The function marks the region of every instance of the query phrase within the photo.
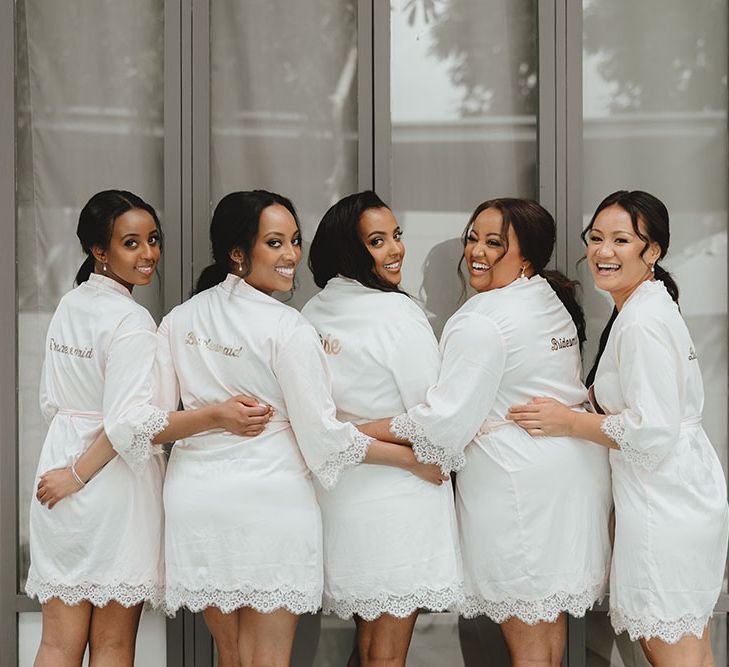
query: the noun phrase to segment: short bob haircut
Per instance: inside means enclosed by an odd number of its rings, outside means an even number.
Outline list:
[[[308,265],[313,274],[315,283],[319,288],[324,288],[328,281],[338,275],[353,279],[367,287],[386,292],[404,293],[399,287],[386,281],[376,273],[374,260],[359,235],[358,224],[363,214],[369,209],[380,208],[390,209],[375,192],[369,190],[347,196],[330,207],[321,220],[310,246]]]

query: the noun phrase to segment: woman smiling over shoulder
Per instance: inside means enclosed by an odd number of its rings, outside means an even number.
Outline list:
[[[457,531],[451,484],[429,485],[408,471],[389,466],[358,465],[343,471],[339,484],[330,491],[318,489],[324,533],[324,611],[345,618],[355,617],[358,645],[349,665],[404,665],[418,610],[444,611],[458,601],[462,591]],[[405,249],[401,239],[402,232],[390,208],[372,191],[347,196],[332,206],[322,218],[311,246],[309,263],[317,285],[324,289],[307,303],[301,313],[312,322],[322,340],[333,378],[333,396],[340,418],[359,423],[398,413],[423,401],[427,388],[437,380],[440,361],[437,343],[425,314],[399,287]]]
[[[610,448],[616,519],[616,529],[610,588],[610,616],[616,632],[628,631],[632,640],[639,639],[649,662],[657,667],[706,667],[713,664],[707,624],[721,589],[727,546],[728,519],[725,481],[718,458],[701,425],[703,386],[694,345],[678,308],[678,288],[669,274],[658,264],[669,247],[669,222],[667,208],[655,197],[643,191],[617,191],[602,200],[584,234],[587,261],[597,287],[611,293],[616,309],[602,336],[599,353],[587,382],[594,378],[592,397],[599,414],[578,413],[555,401],[543,399],[512,408],[509,416],[534,435],[575,435]]]
[[[42,603],[43,631],[35,667],[77,667],[88,644],[91,665],[132,665],[136,634],[143,601],[159,602],[162,596],[162,498],[163,459],[151,445],[213,427],[236,428],[236,418],[246,411],[238,402],[193,413],[167,413],[151,404],[153,397],[152,374],[156,346],[155,325],[149,313],[132,299],[133,287],[149,284],[160,257],[161,231],[156,212],[149,204],[130,192],[112,190],[96,193],[80,212],[77,235],[87,256],[76,277],[77,287],[63,297],[49,325],[41,386],[41,410],[50,423],[38,465],[38,490],[30,505],[31,565],[25,590]]]
[[[609,472],[606,451],[570,437],[536,439],[504,419],[509,407],[519,398],[544,393],[572,405],[582,404],[588,397],[580,378],[580,345],[584,328],[582,312],[574,297],[574,285],[562,275],[546,270],[555,241],[555,224],[549,213],[534,201],[500,197],[477,206],[466,227],[463,239],[470,284],[476,292],[447,323],[441,340],[442,364],[438,379],[428,390],[425,401],[393,419],[362,426],[362,431],[377,438],[396,437],[398,442],[411,442],[416,455],[448,465],[457,464],[465,449],[465,467],[456,476],[456,503],[464,571],[466,599],[461,611],[468,617],[485,614],[500,625],[514,665],[559,665],[564,651],[565,633],[564,611],[582,617],[606,587],[609,555],[608,517],[610,505]]]
[[[291,291],[301,254],[301,236],[297,214],[290,200],[272,192],[256,190],[227,194],[216,206],[210,228],[214,262],[201,273],[194,298],[170,311],[159,327],[157,365],[160,388],[165,404],[199,407],[241,390],[272,405],[276,414],[261,435],[249,439],[211,431],[177,444],[172,453],[165,482],[167,606],[173,611],[183,606],[203,613],[217,645],[220,667],[261,665],[287,667],[299,615],[320,609],[322,591],[322,547],[321,520],[309,468],[327,489],[334,486],[344,470],[363,461],[400,465],[435,480],[440,472],[418,464],[406,448],[370,440],[351,425],[336,420],[325,356],[315,329],[295,310],[272,297],[272,293]]]

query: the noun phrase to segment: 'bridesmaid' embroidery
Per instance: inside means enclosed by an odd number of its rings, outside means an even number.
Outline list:
[[[214,342],[211,338],[201,338],[192,332],[190,330],[185,337],[185,344],[193,346],[202,347],[214,352],[230,357],[240,357],[242,350],[242,346],[236,347],[225,346],[219,343]]]
[[[93,347],[83,348],[78,348],[57,342],[52,336],[50,339],[49,347],[51,351],[66,354],[75,357],[89,359],[93,358],[94,352]]]
[[[578,344],[578,338],[575,336],[570,338],[565,337],[561,337],[557,338],[553,337],[551,340],[551,351],[556,351],[561,349],[568,348],[574,346]]]

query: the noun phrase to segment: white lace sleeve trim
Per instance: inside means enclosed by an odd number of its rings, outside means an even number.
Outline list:
[[[620,609],[611,607],[609,615],[615,632],[619,634],[627,630],[631,641],[636,641],[642,638],[648,640],[652,638],[657,638],[669,644],[676,644],[683,636],[692,635],[701,639],[705,629],[710,619],[710,614],[702,616],[687,615],[674,620],[666,620],[650,617],[633,618],[626,615]]]
[[[631,463],[642,467],[649,472],[655,470],[660,462],[660,458],[653,453],[642,452],[634,448],[628,441],[625,436],[625,426],[623,416],[618,414],[610,415],[603,419],[600,426],[602,432],[609,438],[618,444],[620,449],[627,461]]]
[[[168,586],[166,592],[166,603],[167,613],[173,615],[179,608],[184,607],[195,613],[209,607],[217,607],[222,613],[230,613],[242,607],[248,607],[263,613],[270,613],[278,609],[284,608],[294,614],[316,613],[321,605],[321,584],[309,588],[299,589],[280,588],[272,590],[261,590],[245,586],[237,590],[205,589],[193,590],[177,585]]]
[[[426,588],[420,588],[410,594],[399,596],[386,593],[368,598],[349,597],[336,599],[325,596],[322,611],[326,614],[334,614],[343,619],[348,619],[355,615],[367,621],[372,621],[386,613],[399,618],[406,618],[419,609],[424,609],[435,612],[454,610],[464,597],[462,587],[452,586],[437,590]]]
[[[604,596],[606,585],[605,581],[587,587],[582,591],[570,593],[565,591],[560,591],[543,598],[534,600],[526,600],[511,598],[496,601],[486,599],[480,596],[467,596],[460,609],[461,614],[466,618],[472,618],[484,614],[499,625],[514,616],[530,626],[542,622],[555,622],[561,613],[566,612],[575,617],[583,617],[588,610],[592,608],[593,604]]]
[[[161,607],[163,600],[163,588],[155,582],[150,582],[134,585],[121,582],[106,584],[95,584],[82,582],[77,584],[67,584],[38,580],[30,573],[25,587],[26,593],[31,598],[36,597],[42,605],[52,598],[57,598],[67,605],[71,606],[76,605],[83,601],[88,601],[96,607],[103,607],[111,601],[117,602],[123,606],[128,608],[146,601],[156,607]]]
[[[154,406],[151,415],[141,424],[136,428],[132,437],[130,446],[119,453],[126,463],[136,472],[140,472],[144,467],[147,462],[153,455],[155,451],[152,441],[154,437],[168,427],[168,413]]]
[[[390,425],[390,432],[398,438],[406,440],[411,443],[413,452],[417,460],[422,463],[438,465],[445,474],[462,469],[465,464],[465,454],[454,452],[433,443],[427,438],[422,427],[405,413],[392,417]]]
[[[360,464],[366,456],[369,445],[373,439],[358,431],[354,435],[353,443],[347,449],[337,452],[326,460],[324,464],[314,472],[324,488],[328,490],[335,487],[343,470],[348,467],[350,467]]]

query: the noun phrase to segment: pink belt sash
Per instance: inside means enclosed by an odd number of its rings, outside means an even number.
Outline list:
[[[57,410],[56,414],[66,416],[83,418],[88,419],[92,419],[103,420],[103,413],[94,411],[82,411],[62,408]]]

